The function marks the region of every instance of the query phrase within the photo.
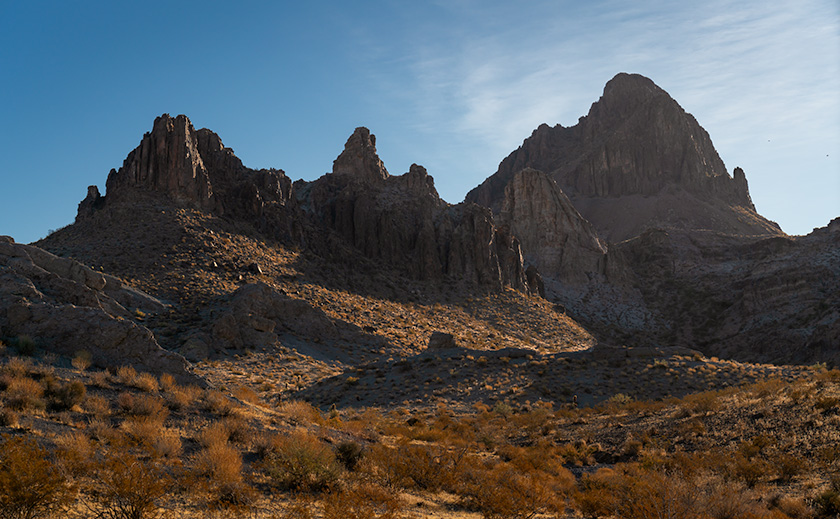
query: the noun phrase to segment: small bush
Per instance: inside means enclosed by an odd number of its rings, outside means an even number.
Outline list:
[[[137,378],[137,373],[134,367],[130,366],[122,366],[117,369],[115,376],[115,381],[121,384],[129,386],[133,386],[136,378]]]
[[[84,350],[80,350],[75,353],[71,361],[71,365],[80,371],[84,371],[91,366],[92,362],[92,356],[89,351]]]
[[[568,472],[562,482],[545,474],[536,473],[530,474],[521,473],[508,464],[503,463],[486,470],[472,470],[467,473],[466,481],[461,492],[467,508],[478,511],[487,519],[527,519],[543,513],[562,512],[565,508],[563,497],[574,485],[574,477]]]
[[[50,407],[57,410],[68,410],[80,404],[84,401],[86,394],[86,389],[84,384],[80,381],[72,381],[65,384],[54,387],[49,390],[47,395],[50,403]]]
[[[16,427],[19,423],[19,417],[18,413],[11,409],[4,407],[0,407],[0,426],[9,427]]]
[[[389,491],[377,486],[363,483],[339,490],[328,495],[324,501],[324,510],[323,515],[324,519],[397,519],[401,517],[404,509],[404,505],[400,498]]]
[[[42,399],[44,392],[42,385],[33,379],[27,378],[17,378],[10,380],[6,392],[6,405],[10,408],[19,411],[24,411],[30,409],[45,409],[45,403]]]
[[[231,400],[219,391],[208,391],[204,396],[203,401],[205,410],[216,414],[220,416],[230,416],[236,413],[236,407]]]
[[[48,458],[48,452],[29,439],[4,437],[0,438],[0,519],[24,519],[44,517],[61,512],[75,497],[75,489],[71,486],[61,470]]]
[[[86,492],[90,498],[86,505],[96,517],[106,519],[155,519],[162,516],[161,503],[174,487],[174,478],[161,464],[154,461],[145,461],[130,453],[121,452],[108,455],[97,463],[93,470],[94,477],[89,480]]]
[[[339,444],[336,448],[336,457],[344,466],[347,470],[351,471],[355,469],[362,457],[363,450],[361,445],[354,441],[346,441]]]
[[[321,424],[323,421],[320,411],[310,404],[303,401],[289,401],[281,404],[278,409],[279,414],[288,417],[293,423],[300,424]]]
[[[317,491],[327,489],[335,485],[342,470],[331,449],[316,438],[303,433],[295,433],[288,437],[277,436],[264,462],[265,471],[279,488],[304,491]]]
[[[151,393],[159,391],[159,385],[156,377],[149,373],[140,373],[134,378],[133,385],[142,391]]]
[[[14,342],[14,347],[18,354],[30,357],[34,355],[36,351],[36,343],[30,336],[26,335],[20,335]]]

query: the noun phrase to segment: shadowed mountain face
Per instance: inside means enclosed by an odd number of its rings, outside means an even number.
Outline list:
[[[706,131],[663,90],[643,76],[621,73],[607,83],[602,97],[576,125],[571,127],[541,125],[519,148],[502,161],[497,172],[467,195],[466,200],[485,205],[498,212],[502,209],[505,187],[517,172],[525,168],[533,168],[548,173],[569,198],[581,214],[595,226],[601,236],[612,242],[632,238],[648,228],[667,227],[686,229],[707,229],[737,234],[783,235],[776,224],[758,215],[750,198],[745,173],[737,167],[732,178],[727,172]]]
[[[518,241],[495,226],[490,210],[474,204],[449,205],[439,198],[432,178],[422,166],[415,165],[403,176],[391,176],[376,153],[375,137],[367,128],[357,128],[334,163],[333,172],[313,182],[292,183],[282,170],[255,170],[247,169],[215,133],[206,129],[196,130],[184,114],[173,118],[166,114],[156,119],[151,132],[145,134],[139,146],[129,154],[121,168],[108,174],[106,197],[94,185],[89,188],[87,198],[80,203],[77,224],[93,217],[102,210],[130,206],[149,194],[162,197],[175,205],[201,210],[226,218],[246,221],[263,235],[290,245],[301,245],[323,256],[339,255],[344,261],[352,258],[335,247],[334,238],[359,255],[397,268],[417,280],[442,280],[447,277],[497,289],[507,286],[528,292]]]

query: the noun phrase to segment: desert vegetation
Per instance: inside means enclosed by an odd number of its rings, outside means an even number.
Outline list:
[[[771,378],[678,398],[640,401],[619,393],[595,406],[556,405],[548,401],[477,403],[467,412],[446,406],[317,408],[304,401],[263,399],[256,393],[234,388],[203,388],[126,367],[104,371],[58,357],[29,358],[5,347],[0,364],[0,517],[95,517],[118,518],[191,517],[481,517],[488,518],[583,517],[660,518],[808,518],[836,516],[840,507],[840,372],[817,367],[798,379]]]

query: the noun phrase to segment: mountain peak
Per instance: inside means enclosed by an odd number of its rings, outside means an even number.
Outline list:
[[[364,127],[358,127],[346,142],[344,150],[333,163],[333,173],[337,175],[351,175],[362,179],[376,181],[386,179],[389,175],[383,163],[377,153],[375,145],[376,139],[369,129]]]
[[[627,239],[652,226],[706,229],[747,234],[779,234],[778,227],[757,214],[750,198],[743,169],[735,172],[735,178],[729,175],[708,134],[670,95],[648,78],[637,74],[620,73],[608,82],[600,99],[592,104],[588,114],[572,127],[540,125],[521,146],[502,161],[496,173],[467,195],[467,200],[484,204],[498,211],[504,198],[504,187],[517,171],[529,167],[543,171],[550,175],[585,217],[610,241]],[[637,220],[635,224],[627,225],[631,216]]]

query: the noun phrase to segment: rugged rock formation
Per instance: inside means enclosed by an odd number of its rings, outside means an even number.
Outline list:
[[[87,197],[79,204],[78,221],[90,218],[99,211],[118,205],[129,205],[151,193],[162,195],[176,206],[197,208],[221,216],[242,220],[266,235],[287,243],[300,244],[325,256],[342,254],[334,245],[332,233],[367,257],[403,270],[412,277],[425,280],[440,280],[447,276],[497,288],[505,285],[524,290],[528,288],[517,240],[495,228],[491,212],[473,204],[451,206],[440,199],[432,178],[422,166],[413,165],[406,175],[391,177],[376,152],[375,137],[367,128],[357,128],[334,163],[333,172],[312,183],[300,181],[293,185],[281,170],[249,170],[215,134],[207,129],[195,130],[186,116],[171,117],[165,114],[156,119],[152,130],[129,155],[119,171],[112,170],[108,177],[106,197],[101,196],[95,185],[89,188]]]
[[[311,183],[295,183],[297,202],[311,222],[334,231],[346,242],[368,257],[405,270],[414,278],[426,280],[440,280],[447,276],[468,282],[499,287],[506,285],[521,289],[527,288],[518,240],[495,226],[491,212],[474,204],[449,205],[439,198],[433,179],[422,166],[412,165],[409,172],[401,176],[390,176],[376,153],[374,136],[365,128],[358,128],[348,140],[344,150],[335,162],[333,172]],[[309,244],[317,250],[319,242]]]
[[[150,330],[130,320],[136,311],[151,313],[162,311],[165,307],[154,298],[124,286],[119,279],[96,272],[72,260],[58,257],[34,246],[17,244],[6,236],[0,244],[0,335],[12,336],[27,335],[34,337],[45,350],[69,356],[80,350],[88,351],[96,365],[116,367],[129,364],[143,370],[171,373],[185,380],[190,379],[185,358],[160,348]]]
[[[292,215],[292,183],[282,170],[252,170],[244,166],[230,148],[225,148],[219,136],[207,129],[196,130],[186,116],[180,115],[174,118],[165,113],[156,119],[151,132],[145,134],[139,146],[130,153],[119,170],[111,170],[106,183],[106,196],[101,196],[96,186],[89,187],[87,196],[79,205],[77,221],[89,217],[96,211],[113,204],[129,204],[138,197],[137,190],[158,193],[171,199],[175,204],[205,210],[220,215],[247,219],[267,235],[281,239],[290,239],[299,233]]]
[[[664,91],[647,78],[637,75],[619,74],[605,86],[603,96],[574,127],[540,125],[519,149],[502,161],[496,173],[467,195],[466,199],[492,208],[496,213],[502,209],[505,187],[517,172],[528,167],[549,173],[583,216],[595,225],[602,237],[614,242],[633,237],[648,228],[669,227],[688,229],[708,229],[731,233],[778,235],[782,234],[778,226],[757,214],[750,198],[744,171],[737,167],[734,178],[729,176],[706,131]]]

